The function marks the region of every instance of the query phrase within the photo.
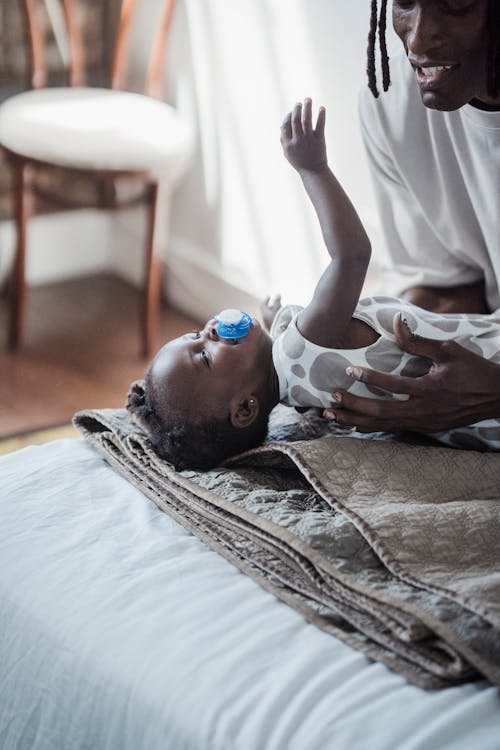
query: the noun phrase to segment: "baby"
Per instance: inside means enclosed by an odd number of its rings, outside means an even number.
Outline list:
[[[351,202],[328,166],[324,133],[325,109],[321,107],[314,125],[311,99],[305,99],[286,116],[281,129],[281,141],[286,158],[299,174],[318,217],[324,239],[331,260],[316,286],[312,299],[305,308],[268,304],[263,308],[265,322],[272,328],[270,336],[257,320],[241,314],[241,324],[227,334],[227,312],[209,320],[201,331],[187,334],[166,344],[156,355],[146,373],[144,387],[133,385],[126,406],[147,429],[156,452],[179,469],[210,469],[229,457],[260,444],[265,439],[270,411],[280,402],[295,407],[332,407],[332,390],[343,387],[357,394],[385,399],[407,398],[375,389],[349,377],[345,370],[350,366],[367,366],[387,372],[417,377],[429,371],[430,361],[404,353],[395,344],[393,326],[407,325],[417,334],[436,339],[452,339],[487,358],[500,362],[500,315],[436,315],[397,298],[379,297],[359,299],[371,255],[370,241]],[[443,442],[500,450],[500,420],[490,419],[465,428],[432,435]]]

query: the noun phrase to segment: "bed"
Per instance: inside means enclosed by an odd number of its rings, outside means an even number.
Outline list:
[[[494,680],[477,674],[452,686],[428,690],[411,683],[404,675],[326,631],[254,576],[243,573],[243,568],[183,525],[125,476],[95,441],[81,438],[27,448],[0,458],[0,747],[4,750],[138,750],[230,749],[254,750],[364,750],[497,750],[500,746],[500,698]],[[86,414],[86,431],[102,435],[102,423]]]

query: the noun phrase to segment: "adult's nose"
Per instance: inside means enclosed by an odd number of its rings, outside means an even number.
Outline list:
[[[406,19],[407,27],[405,38],[408,54],[415,58],[421,58],[425,59],[431,57],[439,44],[444,29],[437,18],[436,9],[431,2],[423,4],[416,3],[413,10]]]

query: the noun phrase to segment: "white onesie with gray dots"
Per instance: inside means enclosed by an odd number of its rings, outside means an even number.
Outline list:
[[[390,393],[351,379],[345,372],[348,365],[366,367],[389,373],[413,377],[418,377],[428,371],[430,361],[401,351],[395,342],[393,331],[393,318],[398,313],[403,313],[413,333],[429,338],[441,340],[452,339],[467,349],[489,360],[500,363],[500,309],[490,315],[456,314],[437,314],[424,310],[398,298],[377,296],[360,299],[353,316],[369,325],[380,337],[370,346],[357,349],[330,349],[319,346],[305,339],[297,329],[296,318],[302,307],[290,305],[283,307],[278,313],[270,330],[273,340],[273,361],[279,379],[280,401],[288,406],[328,407],[332,406],[331,393],[333,389],[344,389],[356,395],[381,399],[406,399],[407,395]],[[500,450],[500,419],[488,419],[465,427],[455,428],[447,432],[432,433],[432,437],[448,445],[484,450]]]

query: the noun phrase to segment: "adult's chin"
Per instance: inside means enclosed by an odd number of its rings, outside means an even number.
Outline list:
[[[458,95],[448,94],[444,92],[438,91],[421,90],[420,93],[423,104],[428,108],[443,111],[454,111],[459,109],[467,103],[468,99],[462,95]]]

